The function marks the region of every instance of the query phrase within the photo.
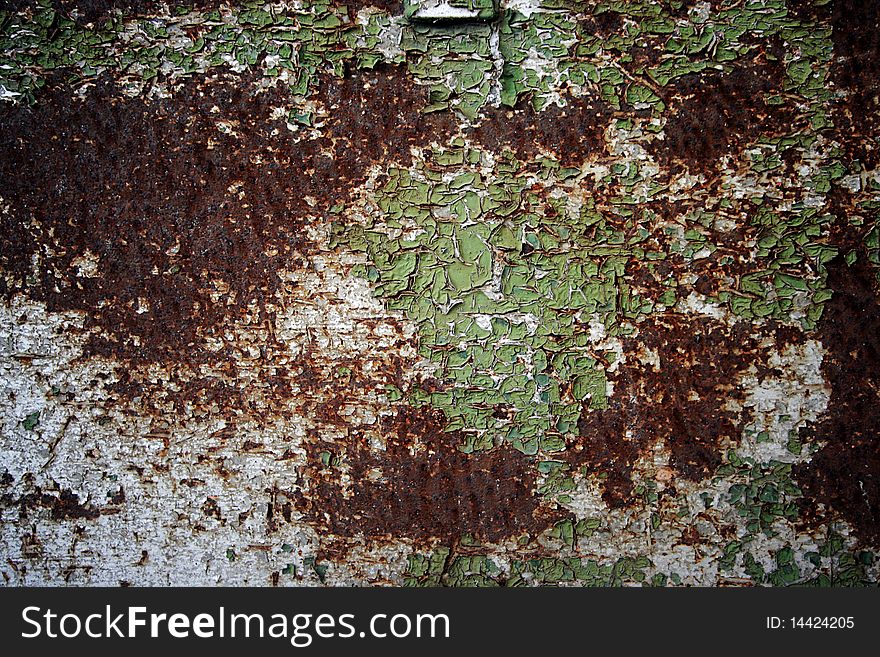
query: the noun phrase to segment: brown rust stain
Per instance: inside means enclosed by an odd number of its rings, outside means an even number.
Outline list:
[[[125,504],[125,497],[124,492],[121,488],[108,494],[108,504],[100,507],[90,502],[83,503],[77,494],[68,488],[47,490],[39,486],[33,486],[31,492],[16,497],[9,493],[0,496],[0,507],[7,508],[18,508],[20,521],[27,521],[30,513],[39,509],[47,509],[52,520],[56,521],[73,520],[94,520],[103,515],[112,515],[120,512],[120,507]]]
[[[831,8],[832,38],[835,56],[831,70],[835,85],[848,94],[835,106],[834,121],[836,130],[850,157],[859,160],[869,169],[880,167],[880,0],[836,0]]]
[[[876,270],[866,263],[863,252],[854,265],[849,268],[841,256],[830,263],[828,283],[835,294],[826,305],[819,329],[820,338],[828,353],[821,368],[831,387],[831,397],[826,417],[819,423],[801,431],[806,439],[828,443],[808,462],[794,467],[794,475],[805,496],[800,505],[803,516],[808,523],[822,525],[827,521],[817,506],[821,504],[847,520],[861,537],[873,545],[880,545],[880,299],[877,291]]]
[[[610,10],[599,13],[590,13],[579,18],[580,25],[589,33],[605,38],[621,32],[624,25],[623,16],[613,10]],[[571,0],[565,3],[568,8],[575,12],[582,13],[586,11],[588,3],[583,0]]]
[[[5,296],[21,292],[46,303],[50,310],[77,310],[87,312],[88,354],[106,356],[124,363],[173,365],[170,381],[148,379],[136,368],[121,368],[109,391],[118,401],[161,397],[162,405],[197,414],[247,410],[251,394],[237,389],[233,339],[218,351],[206,348],[206,337],[222,337],[231,320],[258,330],[273,323],[273,310],[283,283],[276,272],[301,267],[315,246],[303,235],[306,221],[323,221],[330,206],[347,200],[373,165],[411,163],[411,147],[445,139],[458,129],[451,115],[422,115],[427,96],[398,66],[322,79],[316,97],[323,122],[321,136],[291,133],[282,122],[270,120],[271,109],[287,100],[283,89],[255,93],[255,85],[223,76],[204,82],[189,80],[170,99],[119,99],[114,85],[101,81],[81,101],[72,101],[62,86],[50,86],[38,107],[6,109],[0,137],[0,181],[15,212],[3,219],[9,229],[1,252],[3,268],[14,276]],[[269,530],[298,513],[330,535],[455,540],[466,534],[492,541],[523,533],[536,533],[551,525],[562,514],[541,507],[535,492],[535,462],[509,448],[468,456],[456,449],[462,436],[442,431],[446,420],[438,411],[404,409],[382,424],[387,450],[372,452],[365,434],[343,412],[346,391],[355,386],[361,393],[388,383],[404,388],[406,364],[392,356],[369,365],[304,350],[299,374],[280,368],[272,395],[285,400],[297,396],[319,424],[341,428],[349,438],[329,451],[348,468],[357,493],[349,497],[339,483],[339,471],[323,466],[319,453],[328,447],[313,434],[307,446],[309,486],[288,496],[277,490],[266,514]],[[98,258],[97,277],[79,275],[76,264],[90,252]],[[268,367],[276,354],[268,328],[260,360]],[[41,261],[36,280],[29,280],[31,258],[39,252]],[[193,376],[201,362],[217,367],[211,376]],[[234,136],[217,130],[220,120],[233,129]],[[215,518],[217,509],[208,500],[204,514]],[[90,506],[81,511],[89,517],[102,511]],[[335,374],[342,365],[349,369],[344,377]]]
[[[372,7],[386,12],[393,15],[400,13],[402,9],[403,0],[335,0],[334,5],[347,7],[349,11],[349,15],[353,17],[362,9]]]
[[[604,154],[606,148],[604,134],[612,115],[612,108],[599,98],[592,96],[578,97],[566,96],[564,108],[554,104],[537,113],[528,98],[521,99],[514,108],[488,107],[483,110],[481,123],[472,132],[473,138],[484,147],[497,153],[508,147],[522,160],[529,160],[542,153],[554,154],[564,166],[576,166],[581,164],[590,156]]]
[[[109,17],[116,10],[121,10],[128,14],[141,15],[160,10],[165,3],[158,0],[52,0],[51,4],[54,9],[66,16],[73,16],[73,12],[77,11],[77,22],[84,24],[98,22]],[[233,6],[237,3],[219,0],[183,0],[179,5],[200,9],[213,9],[225,4]],[[0,10],[20,11],[26,9],[36,7],[39,3],[35,0],[1,0],[0,5]]]
[[[443,144],[458,127],[450,113],[422,113],[428,103],[427,90],[417,85],[403,66],[380,66],[372,70],[347,70],[343,78],[325,77],[321,84],[318,99],[324,106],[328,115],[323,130],[327,141],[335,147],[333,162],[315,171],[334,182],[325,192],[328,197],[318,196],[326,204],[334,199],[345,200],[352,189],[338,185],[343,182],[352,187],[363,182],[369,165],[395,163],[405,168],[412,163],[411,147],[424,145],[436,141]]]
[[[787,4],[791,14],[801,21],[830,25],[832,29],[833,56],[830,69],[832,81],[836,90],[843,94],[831,104],[835,138],[842,145],[849,160],[858,160],[868,169],[876,168],[880,163],[880,0],[836,0],[819,6],[810,0],[788,0]]]
[[[381,434],[385,441],[385,450],[371,448],[367,435],[354,428],[341,446],[318,441],[308,444],[308,487],[291,494],[297,512],[313,525],[332,535],[343,537],[363,537],[369,540],[396,538],[407,538],[424,541],[441,540],[452,545],[466,534],[490,542],[524,534],[535,535],[564,517],[563,513],[541,506],[535,491],[535,461],[508,447],[468,455],[457,450],[463,439],[459,432],[444,432],[446,419],[440,411],[427,408],[399,407],[396,414],[383,420]],[[334,450],[340,465],[323,466],[319,452]],[[340,483],[340,467],[345,468],[351,483],[348,491]]]
[[[737,386],[737,377],[752,364],[759,362],[760,350],[747,325],[743,322],[731,327],[709,318],[669,316],[659,317],[654,325],[641,325],[639,335],[626,347],[630,356],[613,377],[615,391],[604,410],[584,409],[578,424],[579,436],[570,445],[565,457],[574,465],[585,467],[588,473],[603,475],[603,500],[614,509],[632,504],[633,471],[636,461],[660,440],[670,454],[670,466],[685,479],[697,481],[711,474],[721,462],[722,449],[741,435],[741,420],[725,406],[729,400],[742,400],[745,394]],[[660,360],[656,370],[648,363],[650,351]]]
[[[323,79],[317,98],[328,111],[322,137],[302,137],[288,130],[283,121],[269,119],[273,107],[284,105],[288,93],[280,87],[258,94],[253,83],[222,77],[210,84],[189,80],[170,100],[116,99],[117,88],[102,81],[79,103],[62,86],[50,90],[37,108],[14,107],[3,111],[0,135],[0,185],[14,212],[2,218],[4,233],[0,263],[15,280],[4,289],[7,296],[21,290],[46,303],[50,311],[81,310],[87,313],[87,329],[94,329],[86,352],[132,362],[226,363],[236,347],[223,338],[228,322],[252,315],[245,323],[272,324],[271,309],[281,284],[278,271],[303,267],[303,256],[314,248],[303,232],[311,214],[321,216],[334,204],[345,201],[373,164],[390,160],[408,164],[411,146],[434,137],[441,140],[452,129],[448,118],[420,114],[427,99],[400,67]],[[90,253],[97,258],[98,276],[80,275],[77,266]],[[42,259],[36,281],[27,281],[35,253]],[[237,134],[231,135],[217,129],[221,120]],[[211,337],[222,345],[219,349],[205,346]]]
[[[19,261],[5,262],[23,280],[22,265],[40,250],[45,254],[35,283],[25,287],[28,295],[46,302],[50,311],[86,310],[88,328],[98,329],[89,342],[88,353],[116,357],[135,362],[195,362],[223,359],[229,352],[206,350],[203,339],[212,333],[219,337],[230,318],[246,313],[252,304],[262,308],[278,284],[277,269],[294,264],[297,251],[309,247],[289,193],[296,183],[277,160],[261,166],[253,163],[258,156],[271,156],[269,125],[257,119],[267,117],[273,103],[281,103],[278,91],[255,96],[248,84],[226,82],[205,87],[191,80],[174,98],[152,103],[141,99],[119,100],[115,86],[101,81],[81,103],[71,99],[62,87],[52,91],[35,109],[15,108],[5,112],[0,148],[4,155],[0,178],[14,209],[12,221],[27,226],[22,242],[12,245]],[[98,276],[79,275],[77,265],[90,254],[97,259]],[[223,134],[216,125],[221,120],[232,122],[242,139]]]
[[[693,172],[715,173],[724,155],[737,155],[741,148],[753,142],[759,137],[785,133],[795,128],[796,113],[786,105],[767,105],[766,96],[779,92],[784,73],[779,59],[768,58],[766,50],[757,50],[752,60],[734,63],[734,68],[728,72],[710,71],[685,75],[672,82],[663,99],[667,106],[665,136],[647,143],[646,148],[672,174],[685,167]]]
[[[759,230],[748,222],[747,215],[757,211],[758,206],[748,201],[739,202],[734,209],[707,206],[703,198],[695,194],[696,198],[656,201],[647,209],[634,208],[634,216],[637,220],[627,228],[633,236],[640,226],[652,232],[644,248],[669,253],[668,257],[656,261],[632,259],[627,266],[627,274],[633,287],[640,295],[656,303],[666,290],[671,279],[676,281],[675,291],[678,298],[685,298],[693,291],[705,296],[715,298],[719,292],[730,290],[731,283],[743,275],[755,272],[751,244],[760,237]],[[724,231],[702,225],[699,230],[713,248],[711,253],[696,259],[687,257],[673,248],[679,239],[675,233],[667,234],[665,229],[673,223],[686,226],[685,216],[696,215],[711,210],[717,219],[726,219],[732,226]],[[693,279],[683,273],[693,275]]]

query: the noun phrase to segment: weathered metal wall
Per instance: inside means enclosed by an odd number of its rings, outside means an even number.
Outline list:
[[[0,571],[6,584],[449,584],[864,584],[877,582],[880,512],[878,245],[880,14],[876,1],[662,1],[490,0],[251,3],[5,1],[0,16],[0,433]]]

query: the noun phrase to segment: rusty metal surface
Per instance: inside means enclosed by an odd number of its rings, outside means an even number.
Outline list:
[[[450,4],[387,1],[258,3],[15,0],[0,10],[0,573],[7,585],[537,585],[876,585],[880,542],[878,143],[878,4],[866,1],[601,2],[568,0],[452,0]]]

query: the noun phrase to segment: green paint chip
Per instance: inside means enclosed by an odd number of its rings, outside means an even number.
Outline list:
[[[40,416],[40,412],[38,411],[25,416],[27,417],[22,421],[22,425],[26,430],[33,431],[39,424]]]

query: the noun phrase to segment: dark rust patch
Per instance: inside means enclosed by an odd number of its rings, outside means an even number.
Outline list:
[[[576,98],[567,96],[565,108],[554,104],[537,113],[527,98],[521,99],[513,109],[501,107],[488,107],[483,110],[483,118],[479,126],[473,130],[472,135],[483,146],[496,152],[509,148],[522,160],[528,160],[542,152],[553,153],[563,165],[580,165],[588,156],[605,153],[604,132],[613,113],[609,105],[597,97],[588,96]]]
[[[403,66],[378,66],[373,70],[348,70],[343,78],[327,77],[322,81],[318,97],[329,114],[322,129],[326,136],[324,141],[334,149],[334,159],[330,163],[324,158],[316,163],[315,175],[331,182],[316,190],[316,198],[341,201],[347,199],[352,187],[363,182],[370,164],[397,163],[405,167],[412,163],[411,146],[423,146],[435,140],[443,144],[458,128],[450,113],[421,113],[428,100],[426,89],[416,85]]]
[[[600,13],[592,13],[580,19],[580,23],[587,32],[604,38],[611,36],[620,32],[623,27],[623,19],[622,15],[612,10],[608,10]],[[571,11],[583,12],[586,8],[587,2],[580,0],[575,0],[565,3]]]
[[[828,519],[822,517],[817,507],[820,503],[847,520],[863,539],[874,545],[880,545],[880,302],[876,289],[876,273],[861,253],[855,265],[848,267],[840,256],[829,264],[828,284],[834,292],[832,299],[827,303],[819,329],[822,342],[828,352],[821,368],[832,389],[826,419],[802,431],[807,439],[828,442],[809,462],[794,468],[795,479],[805,495],[801,505],[803,517],[812,524],[821,525]]]
[[[664,138],[651,141],[646,147],[664,167],[670,167],[672,174],[684,167],[696,172],[714,173],[721,157],[727,154],[736,155],[740,149],[764,135],[770,136],[792,130],[795,117],[793,110],[786,106],[771,106],[766,103],[766,96],[781,91],[782,70],[779,61],[766,59],[763,52],[751,62],[736,63],[734,69],[728,73],[714,71],[682,76],[671,84],[672,90],[664,99],[668,107]]]
[[[668,252],[668,258],[655,261],[633,259],[627,266],[627,274],[635,291],[656,303],[669,288],[670,279],[678,281],[675,290],[678,298],[685,298],[693,291],[708,297],[717,297],[719,292],[729,290],[731,281],[755,271],[750,244],[760,237],[759,230],[745,219],[747,213],[756,212],[757,206],[749,202],[736,202],[735,209],[714,208],[717,218],[732,221],[729,231],[702,226],[701,232],[714,248],[710,254],[695,259],[686,257],[675,249],[678,238],[674,233],[666,233],[667,221],[685,222],[685,217],[707,210],[705,203],[699,195],[696,199],[689,198],[672,201],[659,201],[651,204],[650,212],[636,207],[633,214],[638,220],[629,226],[627,237],[634,236],[639,227],[646,227],[652,233],[644,248]],[[691,282],[683,273],[697,277]],[[712,186],[711,182],[704,189]]]
[[[302,234],[309,215],[324,215],[333,204],[344,202],[372,164],[391,160],[409,164],[411,145],[442,138],[452,130],[448,118],[420,114],[427,98],[401,68],[382,68],[324,80],[316,97],[328,110],[323,137],[305,138],[288,130],[282,120],[270,120],[273,107],[283,105],[288,94],[281,87],[258,94],[249,80],[223,78],[204,84],[191,79],[168,100],[117,99],[118,89],[102,81],[81,102],[72,100],[63,85],[52,87],[36,108],[7,108],[0,117],[0,187],[14,211],[4,217],[0,265],[14,280],[2,290],[7,296],[23,290],[53,311],[78,310],[87,312],[86,329],[94,329],[86,352],[134,362],[223,363],[236,348],[223,336],[231,321],[272,326],[271,305],[280,287],[279,270],[300,268],[312,245]],[[97,260],[97,276],[82,273],[83,263],[89,255]],[[32,257],[40,253],[36,280],[30,280]]]
[[[400,13],[402,6],[402,0],[337,0],[334,4],[347,7],[349,11],[349,15],[353,17],[362,9],[372,7],[386,12],[393,15]]]
[[[48,509],[52,520],[58,521],[83,519],[88,520],[93,520],[104,514],[119,512],[114,508],[99,508],[90,503],[84,504],[80,501],[79,496],[67,488],[54,491],[44,491],[37,485],[31,493],[25,494],[17,498],[9,494],[0,495],[0,505],[6,508],[18,507],[20,520],[27,520],[30,511],[41,508]],[[114,498],[110,500],[111,504],[124,503],[124,499],[118,500]]]
[[[583,410],[578,426],[580,435],[565,454],[572,465],[585,466],[588,472],[604,476],[603,499],[613,508],[625,507],[632,502],[632,476],[635,460],[662,439],[671,453],[670,464],[685,479],[699,480],[710,474],[720,463],[723,446],[740,435],[741,428],[735,414],[725,409],[726,401],[743,399],[743,392],[736,387],[737,376],[755,360],[756,343],[749,335],[749,327],[742,323],[731,328],[709,318],[673,316],[658,319],[656,324],[640,326],[640,333],[626,350],[631,355],[614,377],[615,389],[605,410]],[[638,359],[640,349],[646,356],[650,350],[660,359],[658,370]]]
[[[439,540],[452,545],[466,534],[487,541],[497,541],[517,535],[538,533],[562,518],[563,513],[539,506],[540,499],[535,493],[535,465],[533,460],[506,446],[486,452],[467,455],[457,449],[463,438],[458,432],[443,432],[446,419],[442,412],[425,407],[418,409],[403,407],[393,416],[382,421],[381,433],[387,443],[384,451],[371,448],[367,436],[354,428],[343,446],[317,441],[308,445],[308,489],[294,493],[295,507],[310,523],[335,536],[372,539],[407,538],[425,541]],[[344,468],[351,482],[349,491],[340,485],[340,468]],[[320,452],[333,451],[338,460],[325,465]]]
[[[785,0],[789,15],[803,22],[811,22],[820,20],[827,17],[831,8],[836,4],[835,0],[819,6],[812,0]]]
[[[86,24],[92,22],[97,22],[110,16],[113,11],[120,10],[129,15],[141,15],[160,10],[164,3],[159,0],[52,0],[52,8],[66,16],[73,16],[76,10],[77,23]],[[19,11],[37,6],[37,0],[0,0],[0,10],[9,11]],[[218,0],[184,0],[178,5],[198,9],[212,9],[217,8],[224,4],[237,4]]]
[[[880,163],[880,0],[834,0],[831,14],[834,57],[831,72],[835,85],[847,93],[847,97],[836,105],[834,115],[835,128],[850,157],[861,161],[869,169],[876,168]]]
[[[15,274],[19,288],[29,272],[21,269],[37,251],[44,251],[36,282],[25,288],[32,297],[45,301],[51,311],[82,310],[88,313],[87,328],[96,328],[87,352],[135,361],[197,362],[224,358],[226,349],[211,353],[203,341],[254,305],[262,310],[278,284],[277,269],[295,264],[295,251],[307,248],[299,218],[303,213],[290,199],[302,200],[293,191],[300,185],[270,151],[272,127],[266,120],[273,104],[283,102],[281,91],[255,95],[250,84],[222,82],[205,88],[191,80],[174,98],[153,103],[141,99],[119,100],[114,85],[101,81],[82,103],[71,99],[63,86],[52,90],[35,109],[7,109],[0,138],[0,181],[13,208],[11,244],[3,244],[2,265]],[[241,136],[238,140],[219,131],[217,122],[228,121]],[[84,260],[96,258],[97,276],[80,274]],[[254,165],[258,155],[271,160],[265,165]]]

